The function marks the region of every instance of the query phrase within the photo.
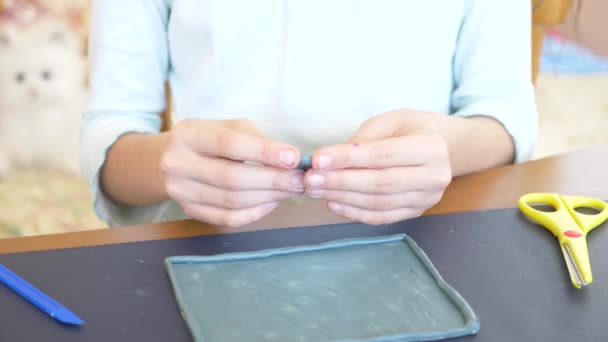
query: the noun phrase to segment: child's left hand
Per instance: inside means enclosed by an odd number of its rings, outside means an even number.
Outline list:
[[[313,154],[313,168],[307,172],[305,182],[309,196],[327,200],[329,208],[337,214],[353,220],[375,225],[386,224],[418,216],[440,200],[445,189],[451,181],[452,175],[447,145],[443,137],[437,133],[434,124],[435,114],[404,110],[399,110],[377,116],[365,122],[348,143],[322,148]]]

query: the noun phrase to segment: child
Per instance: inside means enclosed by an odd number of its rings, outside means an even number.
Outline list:
[[[536,141],[537,119],[531,75],[531,5],[529,0],[337,0],[333,1],[159,0],[142,1],[94,0],[90,41],[91,99],[82,124],[82,169],[91,182],[98,214],[113,226],[189,217],[222,226],[240,226],[257,220],[271,212],[281,200],[302,195],[323,199],[333,212],[352,220],[373,224],[384,224],[415,217],[438,202],[452,177],[529,159]],[[165,79],[170,83],[177,122],[169,132],[160,132],[161,113],[165,108]],[[295,168],[304,152],[313,154],[313,169],[303,172]]]

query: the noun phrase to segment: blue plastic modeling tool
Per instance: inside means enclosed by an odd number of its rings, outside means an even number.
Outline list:
[[[4,266],[0,263],[0,282],[4,284],[24,298],[32,304],[58,321],[66,324],[75,325],[81,325],[84,323],[78,316],[36,288]]]

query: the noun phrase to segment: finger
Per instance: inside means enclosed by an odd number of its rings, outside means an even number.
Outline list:
[[[310,197],[322,199],[332,202],[336,202],[345,204],[359,208],[377,211],[383,211],[404,208],[428,208],[434,205],[440,200],[443,193],[442,191],[433,191],[429,192],[421,191],[414,191],[388,195],[374,195],[349,191],[333,190],[311,189],[307,192]]]
[[[405,166],[420,165],[440,156],[443,153],[447,154],[447,150],[443,141],[439,136],[418,134],[416,135],[408,135],[400,137],[388,138],[375,141],[355,144],[343,144],[325,147],[316,151],[313,160],[313,168],[322,170],[331,169],[358,168],[383,168],[399,166]]]
[[[303,182],[304,172],[300,170],[288,170],[258,165],[237,162],[225,159],[204,156],[189,152],[183,152],[174,154],[163,159],[163,169],[165,173],[204,183],[216,187],[229,190],[272,190],[296,192],[302,192],[304,188]]]
[[[388,224],[420,216],[424,210],[419,208],[405,208],[383,211],[377,211],[362,209],[341,203],[333,202],[328,202],[328,208],[338,215],[345,217],[351,220],[361,222],[372,225]]]
[[[181,203],[203,204],[220,208],[233,209],[241,209],[253,207],[267,203],[274,202],[302,195],[298,192],[292,192],[268,190],[260,190],[234,191],[222,189],[187,179],[180,179],[182,180],[169,181],[166,186],[167,192],[171,198]]]
[[[249,133],[245,133],[227,128],[224,126],[204,121],[193,121],[191,125],[180,128],[187,131],[183,135],[187,146],[197,152],[203,154],[223,157],[229,159],[243,161],[249,161],[284,168],[292,168],[296,166],[299,160],[300,156],[299,150],[290,145],[275,141]]]
[[[182,209],[186,215],[194,219],[218,226],[232,227],[236,227],[251,223],[260,219],[268,214],[277,207],[277,202],[272,203],[267,203],[259,206],[243,209],[234,210],[218,208],[212,206],[196,204],[187,204],[182,206]]]
[[[336,190],[345,190],[355,192],[360,192],[370,194],[395,194],[412,191],[421,191],[442,190],[451,182],[451,175],[448,168],[441,168],[437,171],[424,166],[408,166],[375,170],[363,169],[351,169],[308,172],[305,177],[305,183],[307,187],[313,189]]]

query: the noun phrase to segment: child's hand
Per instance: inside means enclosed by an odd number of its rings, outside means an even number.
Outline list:
[[[292,146],[267,139],[257,130],[251,122],[245,120],[217,121],[190,119],[178,123],[171,131],[170,140],[161,160],[161,165],[167,194],[178,203],[186,214],[195,219],[217,225],[235,227],[255,221],[271,212],[277,206],[277,201],[299,195],[303,192],[303,171],[293,169],[299,162],[300,152]],[[260,163],[265,166],[244,163],[244,161]]]
[[[375,225],[390,223],[418,216],[439,201],[452,177],[448,149],[442,136],[435,132],[432,113],[422,113],[403,110],[386,113],[365,122],[347,144],[326,147],[316,151],[313,157],[313,169],[308,171],[305,182],[309,196],[327,200],[329,208],[336,213],[349,219]]]

